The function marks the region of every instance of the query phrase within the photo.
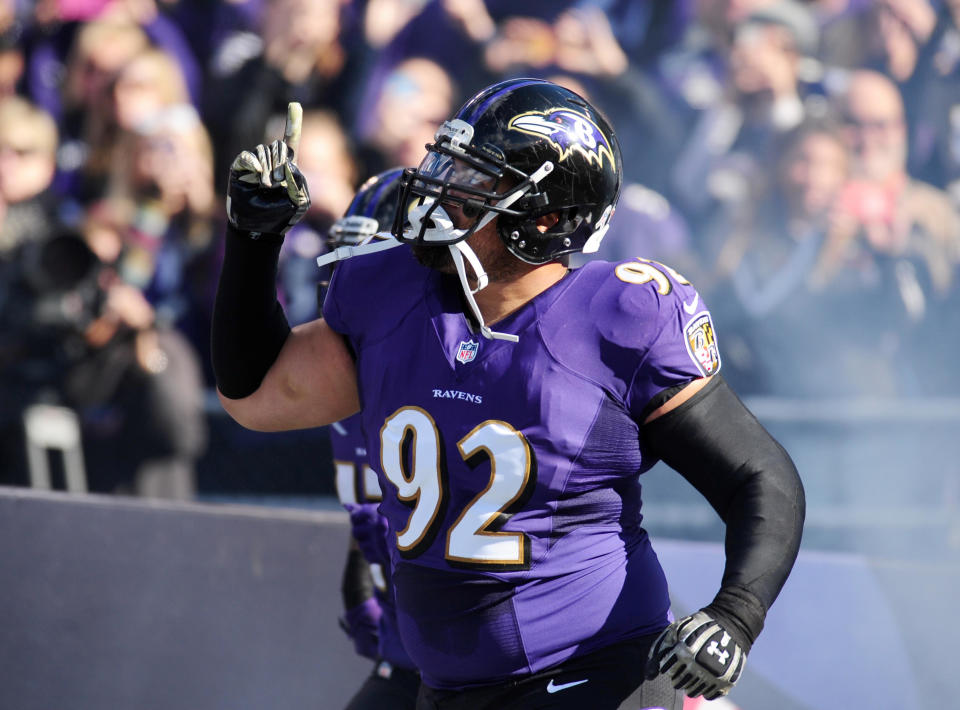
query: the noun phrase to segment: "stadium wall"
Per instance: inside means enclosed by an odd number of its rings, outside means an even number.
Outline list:
[[[349,532],[345,513],[217,504],[174,504],[112,497],[0,489],[0,708],[15,710],[124,710],[340,709],[368,672],[371,664],[357,656],[338,626],[340,576]],[[858,555],[804,551],[749,659],[745,675],[729,699],[741,710],[809,710],[954,707],[952,642],[960,636],[953,605],[960,582],[958,566],[893,561]],[[661,539],[654,542],[671,583],[675,613],[684,614],[708,602],[722,575],[723,558],[721,545]]]

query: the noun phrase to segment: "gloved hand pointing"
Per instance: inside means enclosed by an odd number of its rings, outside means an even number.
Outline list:
[[[305,178],[294,162],[300,139],[302,124],[302,106],[292,101],[289,105],[283,139],[274,141],[267,146],[260,144],[252,151],[242,151],[234,160],[230,168],[227,202],[227,212],[230,223],[239,230],[249,232],[255,239],[262,234],[283,235],[303,217],[310,205],[310,197]]]

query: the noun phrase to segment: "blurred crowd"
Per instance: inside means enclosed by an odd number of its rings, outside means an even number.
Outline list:
[[[960,0],[309,0],[0,0],[0,467],[0,483],[15,481],[21,470],[20,415],[31,401],[57,402],[79,412],[92,489],[192,496],[192,468],[207,444],[203,393],[212,387],[207,337],[224,233],[223,197],[228,167],[236,152],[280,135],[287,102],[300,101],[306,110],[298,163],[309,182],[313,205],[306,219],[285,239],[279,289],[291,324],[317,317],[315,261],[331,221],[341,215],[363,178],[389,167],[417,165],[439,122],[476,90],[502,77],[545,76],[590,97],[612,120],[623,145],[625,186],[601,259],[652,258],[668,264],[696,284],[715,317],[727,376],[740,393],[805,398],[953,396],[960,394],[960,376],[951,355],[960,338]]]

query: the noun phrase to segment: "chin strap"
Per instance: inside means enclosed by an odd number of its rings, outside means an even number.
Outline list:
[[[484,324],[484,320],[473,295],[488,284],[488,278],[479,260],[471,248],[464,242],[458,242],[448,247],[453,258],[464,294],[472,313],[480,325],[480,331],[484,338],[495,340],[503,340],[511,342],[518,342],[518,336],[511,334],[494,331],[488,326]],[[475,290],[470,287],[466,272],[464,256],[469,263],[475,275],[478,285]]]
[[[468,231],[475,232],[482,228],[496,216],[495,212],[489,210],[471,230],[454,228],[452,221],[442,206],[437,204],[435,198],[426,198],[422,203],[411,208],[408,214],[410,225],[406,231],[416,233],[421,231],[423,220],[428,217],[434,226],[424,230],[422,241],[428,243],[432,241],[446,241],[452,237],[462,240],[447,245],[454,262],[464,295],[471,311],[480,326],[480,332],[486,339],[518,342],[518,336],[494,331],[486,324],[473,295],[488,286],[488,277],[479,259],[463,238]],[[342,246],[316,259],[320,267],[359,255],[391,249],[403,243],[388,233],[378,233],[360,246]],[[530,177],[524,185],[499,201],[496,205],[506,208],[513,204],[526,194],[554,169],[552,161],[546,161]],[[476,289],[470,287],[466,271],[465,260],[469,263],[477,282]]]
[[[361,245],[348,245],[342,246],[317,258],[317,265],[321,267],[362,254],[372,253],[391,249],[401,245],[403,243],[393,238],[389,233],[383,232],[375,235]]]
[[[493,330],[486,325],[473,295],[488,285],[488,277],[478,257],[465,241],[458,241],[448,246],[453,259],[465,298],[473,315],[479,324],[482,336],[488,339],[518,342],[518,336]],[[446,239],[452,234],[461,239],[468,231],[464,229],[458,230],[453,228],[452,222],[442,206],[434,205],[435,199],[427,198],[424,202],[410,211],[411,232],[416,232],[420,227],[420,222],[428,213],[435,226],[436,233]],[[555,168],[551,161],[546,161],[530,177],[528,183],[500,200],[497,206],[506,208],[518,201]],[[473,228],[473,232],[479,231],[497,215],[492,211],[488,211]],[[466,274],[465,259],[469,263],[477,282],[477,288],[471,288]],[[431,241],[431,229],[427,229],[423,241]]]
[[[464,242],[459,242],[450,246],[453,256],[455,264],[461,264],[462,260],[461,255],[465,258],[470,265],[473,271],[477,281],[477,288],[470,288],[465,280],[464,270],[458,266],[458,270],[464,290],[472,294],[475,294],[487,286],[489,279],[479,259],[471,248]]]

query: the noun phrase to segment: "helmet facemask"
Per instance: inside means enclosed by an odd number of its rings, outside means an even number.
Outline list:
[[[534,209],[546,204],[537,183],[553,169],[553,162],[547,161],[531,176],[507,164],[492,146],[475,147],[471,145],[474,127],[459,118],[443,123],[436,133],[435,143],[426,145],[428,153],[418,168],[405,170],[401,180],[400,208],[395,219],[393,233],[398,240],[413,243],[437,245],[451,245],[466,239],[498,216],[521,220],[531,220]],[[465,216],[475,218],[473,224],[465,228],[455,228],[443,205],[458,205]]]
[[[448,247],[469,307],[480,324],[480,331],[486,338],[516,341],[516,336],[495,332],[485,325],[473,295],[488,285],[488,277],[478,257],[465,241],[496,218],[524,221],[532,220],[532,210],[544,203],[538,184],[553,168],[553,163],[547,160],[531,176],[511,167],[487,145],[479,149],[470,145],[473,135],[473,126],[459,119],[445,122],[437,131],[436,142],[427,146],[428,153],[418,168],[405,170],[401,180],[400,208],[395,219],[393,235],[402,242]],[[468,227],[457,228],[443,205],[457,205],[464,216],[474,219]],[[475,286],[471,286],[466,270],[467,263],[473,272]]]

